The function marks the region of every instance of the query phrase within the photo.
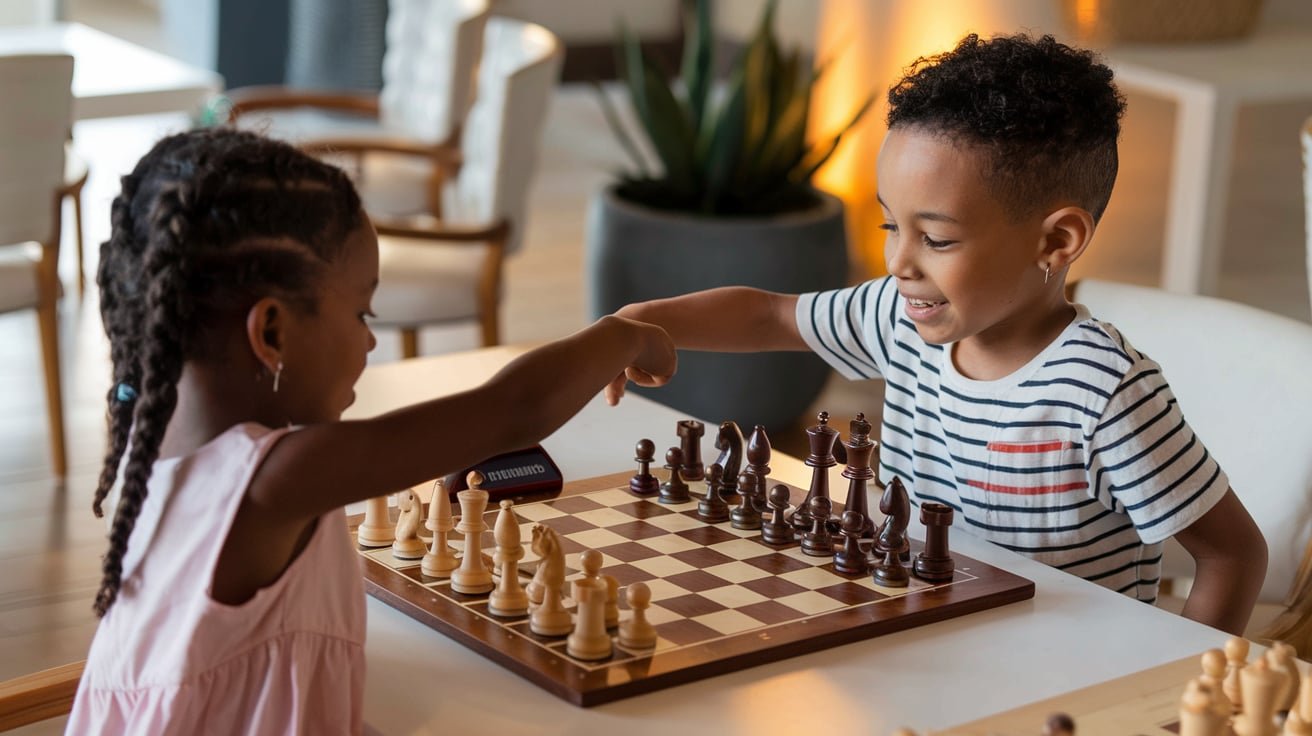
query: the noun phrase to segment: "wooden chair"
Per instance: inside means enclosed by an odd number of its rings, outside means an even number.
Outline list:
[[[1310,298],[1312,298],[1312,116],[1304,122],[1300,135],[1303,158],[1304,194],[1305,198],[1305,224],[1307,255],[1307,264]]]
[[[504,258],[521,248],[527,210],[527,195],[549,101],[560,70],[563,49],[558,39],[542,26],[495,16],[486,23],[475,103],[468,116],[462,146],[460,168],[442,187],[440,213],[393,217],[369,210],[380,238],[380,286],[373,302],[377,325],[401,329],[405,358],[418,355],[418,330],[422,325],[478,320],[484,347],[500,343],[498,311]],[[306,149],[323,155],[387,153],[424,156],[391,144],[345,139],[305,144]]]
[[[57,306],[60,293],[58,266],[61,232],[61,201],[69,192],[65,182],[65,147],[71,128],[73,58],[68,55],[0,56],[0,119],[0,312],[33,308],[37,314],[44,371],[53,472],[61,480],[67,472],[60,372]]]
[[[69,713],[85,666],[83,660],[5,681],[0,683],[0,731],[5,731]]]
[[[1153,288],[1085,279],[1072,285],[1072,299],[1087,305],[1093,315],[1119,328],[1129,341],[1161,365],[1186,420],[1229,476],[1233,488],[1265,536],[1269,550],[1268,570],[1258,603],[1288,612],[1287,604],[1297,599],[1302,609],[1293,615],[1306,621],[1312,605],[1312,589],[1296,596],[1300,587],[1312,586],[1312,573],[1298,571],[1312,539],[1312,379],[1312,325],[1230,301],[1202,296],[1176,294]],[[1193,579],[1193,560],[1175,541],[1167,541],[1163,559],[1163,579]]]

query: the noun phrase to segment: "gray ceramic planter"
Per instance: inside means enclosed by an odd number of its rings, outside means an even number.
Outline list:
[[[839,288],[846,284],[848,263],[842,201],[821,192],[821,203],[814,209],[771,218],[713,218],[650,209],[619,199],[610,187],[594,197],[589,211],[586,254],[590,312],[594,319],[630,303],[671,296],[721,286],[740,285],[790,293]],[[728,354],[681,351],[678,375],[666,386],[643,394],[678,410],[712,421],[735,420],[747,431],[756,423],[778,432],[790,427],[818,396],[830,372],[824,363],[811,353]]]

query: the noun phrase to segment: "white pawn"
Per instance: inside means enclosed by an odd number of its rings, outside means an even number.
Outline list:
[[[489,610],[493,615],[505,617],[521,616],[527,612],[529,599],[519,581],[518,560],[524,556],[521,540],[518,520],[511,508],[513,504],[510,500],[501,500],[500,509],[494,528],[494,537],[496,544],[494,560],[500,575],[500,583],[489,598]]]
[[[392,545],[392,555],[399,559],[410,560],[423,558],[427,548],[419,537],[420,520],[422,509],[422,504],[412,490],[408,489],[400,492],[398,504],[400,511]]]
[[[1236,736],[1275,736],[1277,732],[1275,722],[1276,700],[1284,683],[1284,677],[1271,669],[1265,657],[1258,657],[1252,663],[1240,670],[1240,677],[1243,707],[1241,713],[1234,718],[1233,727]]]
[[[620,616],[618,602],[619,583],[615,577],[608,575],[602,575],[601,579],[606,587],[607,593],[604,610],[606,626],[608,629],[618,626]]]
[[[1276,711],[1289,711],[1293,707],[1299,691],[1299,683],[1300,677],[1296,662],[1297,654],[1292,646],[1284,642],[1277,641],[1272,643],[1270,648],[1264,654],[1271,669],[1281,675],[1284,683],[1281,688],[1276,703]]]
[[[366,500],[365,518],[357,530],[357,540],[360,545],[366,547],[384,547],[391,544],[394,538],[393,526],[390,524],[388,499],[387,495]]]
[[[459,562],[454,550],[448,543],[448,535],[454,528],[449,496],[442,478],[435,482],[425,527],[433,532],[431,548],[421,561],[421,570],[424,575],[435,578],[447,578],[458,566]]]
[[[573,595],[578,607],[578,617],[574,630],[569,636],[566,643],[566,651],[576,659],[597,660],[608,658],[612,653],[612,641],[605,625],[605,609],[608,587],[599,575],[602,558],[601,553],[594,550],[585,550],[579,559],[585,576],[573,582]]]
[[[1312,676],[1301,677],[1300,687],[1296,701],[1285,722],[1283,732],[1284,736],[1307,736],[1312,735]]]
[[[1241,637],[1232,637],[1224,644],[1224,650],[1227,661],[1227,668],[1223,687],[1224,693],[1231,702],[1234,710],[1239,711],[1243,708],[1242,691],[1240,684],[1240,672],[1245,666],[1249,651],[1249,642]]]
[[[1209,686],[1214,697],[1227,714],[1233,714],[1234,706],[1224,692],[1223,685],[1225,678],[1227,665],[1224,651],[1215,648],[1206,651],[1201,656],[1201,664],[1203,673],[1198,679],[1204,684]]]
[[[561,599],[565,576],[564,554],[555,531],[539,522],[533,526],[531,548],[540,558],[534,580],[541,583],[541,598],[530,617],[530,628],[533,633],[542,636],[562,636],[569,633],[573,626],[571,614],[563,607]]]
[[[650,606],[651,598],[650,588],[644,582],[636,582],[627,586],[625,592],[626,600],[633,615],[619,625],[619,644],[627,649],[646,649],[654,647],[657,642],[657,633],[655,627],[646,619],[646,609]]]
[[[1189,681],[1180,702],[1179,710],[1180,726],[1180,736],[1220,736],[1224,733],[1229,714],[1217,699],[1213,686],[1199,678]]]
[[[470,488],[457,494],[461,509],[461,519],[456,528],[463,534],[465,545],[460,566],[451,576],[452,589],[461,594],[478,594],[490,592],[494,586],[493,577],[482,557],[482,533],[488,529],[482,517],[488,502],[489,494],[480,488],[483,476],[475,471],[470,473],[468,481]]]

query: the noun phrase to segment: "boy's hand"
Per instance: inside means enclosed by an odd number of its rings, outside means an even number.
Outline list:
[[[626,325],[633,329],[639,348],[636,356],[630,364],[605,387],[605,396],[608,404],[613,406],[618,404],[624,393],[626,384],[630,380],[641,386],[655,387],[663,385],[674,375],[677,367],[677,353],[673,342],[666,331],[654,325],[621,318]]]

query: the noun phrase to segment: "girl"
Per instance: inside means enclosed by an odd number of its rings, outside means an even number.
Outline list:
[[[68,725],[70,733],[359,733],[362,729],[364,603],[360,572],[345,524],[343,505],[395,491],[549,435],[610,381],[661,385],[674,373],[676,357],[671,341],[661,328],[613,317],[519,358],[478,388],[364,421],[340,422],[375,339],[366,322],[379,268],[377,239],[346,174],[279,142],[236,130],[212,129],[179,134],[160,141],[126,178],[112,207],[113,235],[102,247],[99,274],[102,316],[111,345],[115,385],[108,396],[110,441],[93,507],[98,516],[110,486],[122,480],[95,610],[102,616]]]

